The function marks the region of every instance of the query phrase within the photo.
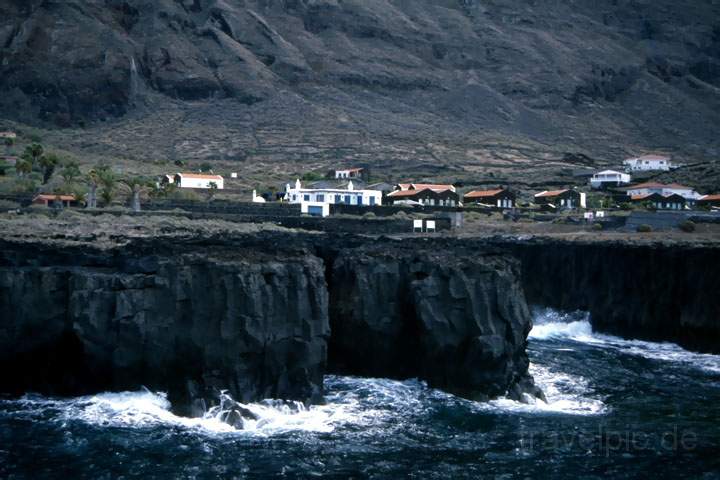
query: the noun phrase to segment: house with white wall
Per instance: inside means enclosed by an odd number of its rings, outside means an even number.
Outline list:
[[[618,187],[632,183],[631,182],[631,176],[628,174],[613,170],[602,170],[604,171],[597,172],[590,178],[589,182],[592,188],[597,189],[601,189],[611,187]]]
[[[676,183],[666,184],[655,182],[646,182],[630,186],[625,189],[628,196],[635,197],[645,196],[656,193],[662,196],[678,195],[688,200],[693,202],[701,198],[703,196],[690,187],[682,185]]]
[[[648,154],[626,159],[623,163],[626,171],[630,172],[637,171],[668,171],[676,167],[672,164],[670,156],[658,154]]]
[[[297,179],[293,188],[290,184],[286,185],[285,201],[295,204],[300,204],[302,213],[307,213],[312,215],[325,216],[329,215],[330,204],[341,204],[363,206],[377,206],[382,205],[382,191],[378,190],[360,189],[356,190],[352,181],[348,182],[347,189],[335,188],[303,188],[299,179]]]
[[[340,169],[334,170],[330,176],[331,178],[340,179],[357,179],[362,178],[364,172],[364,168],[349,168],[345,169]]]
[[[208,189],[212,188],[212,183],[219,189],[224,189],[224,181],[223,176],[211,174],[185,173],[176,173],[173,178],[173,183],[180,188],[187,188]]]

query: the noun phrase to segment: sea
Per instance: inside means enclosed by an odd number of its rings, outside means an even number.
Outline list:
[[[683,478],[720,479],[720,356],[689,352],[673,344],[628,340],[593,332],[587,313],[536,309],[528,346],[532,373],[548,400],[522,403],[503,398],[487,402],[469,401],[428,387],[423,381],[326,376],[326,404],[306,408],[303,404],[270,400],[243,405],[257,417],[238,430],[221,421],[224,406],[233,402],[230,398],[201,418],[186,418],[174,415],[164,393],[147,390],[107,393],[75,398],[52,398],[30,394],[17,398],[0,398],[0,479],[50,478],[81,479],[177,478],[181,479],[310,478],[449,479],[453,478],[530,479]]]

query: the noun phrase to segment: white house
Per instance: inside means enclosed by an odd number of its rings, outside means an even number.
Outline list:
[[[224,189],[224,181],[223,177],[219,175],[207,174],[185,173],[177,173],[173,178],[173,183],[180,188],[188,188],[207,189],[212,188],[213,182],[218,189]]]
[[[329,206],[332,204],[340,204],[364,206],[369,206],[382,205],[382,192],[379,190],[355,190],[352,181],[348,182],[347,189],[333,188],[323,188],[311,189],[302,187],[300,180],[297,180],[293,189],[290,184],[286,184],[286,193],[285,198],[288,202],[301,205],[301,211],[308,214],[325,216],[329,215]]]
[[[15,132],[11,131],[0,131],[0,139],[13,139],[13,140],[17,138],[17,134]]]
[[[342,169],[334,171],[334,179],[347,179],[360,178],[363,172],[363,168],[350,168],[348,169]]]
[[[636,171],[668,171],[674,167],[669,156],[654,154],[648,154],[637,157],[629,158],[623,161],[627,172]]]
[[[594,174],[590,179],[590,184],[593,188],[598,189],[606,187],[614,186],[616,187],[629,184],[631,181],[631,177],[629,174],[611,170],[604,170]]]
[[[674,183],[670,184],[665,184],[654,182],[646,182],[628,187],[626,188],[627,195],[631,197],[640,197],[650,195],[656,193],[664,197],[672,195],[679,195],[687,200],[694,201],[699,199],[703,196],[690,187]]]

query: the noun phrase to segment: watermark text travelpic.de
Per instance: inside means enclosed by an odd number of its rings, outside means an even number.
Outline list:
[[[538,432],[525,432],[521,434],[519,441],[519,451],[529,453],[534,451],[553,450],[580,450],[587,453],[609,456],[615,454],[631,453],[651,450],[655,451],[680,452],[694,450],[698,445],[698,437],[694,431],[671,426],[656,432],[643,431],[629,427],[621,429],[611,428],[601,424],[594,431]]]

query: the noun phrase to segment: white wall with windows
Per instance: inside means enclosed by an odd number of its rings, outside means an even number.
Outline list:
[[[382,192],[378,190],[355,190],[352,182],[349,182],[347,189],[308,189],[302,188],[301,181],[297,180],[293,189],[289,184],[286,187],[286,199],[289,203],[300,204],[306,203],[315,204],[342,204],[362,206],[371,206],[382,205]]]

